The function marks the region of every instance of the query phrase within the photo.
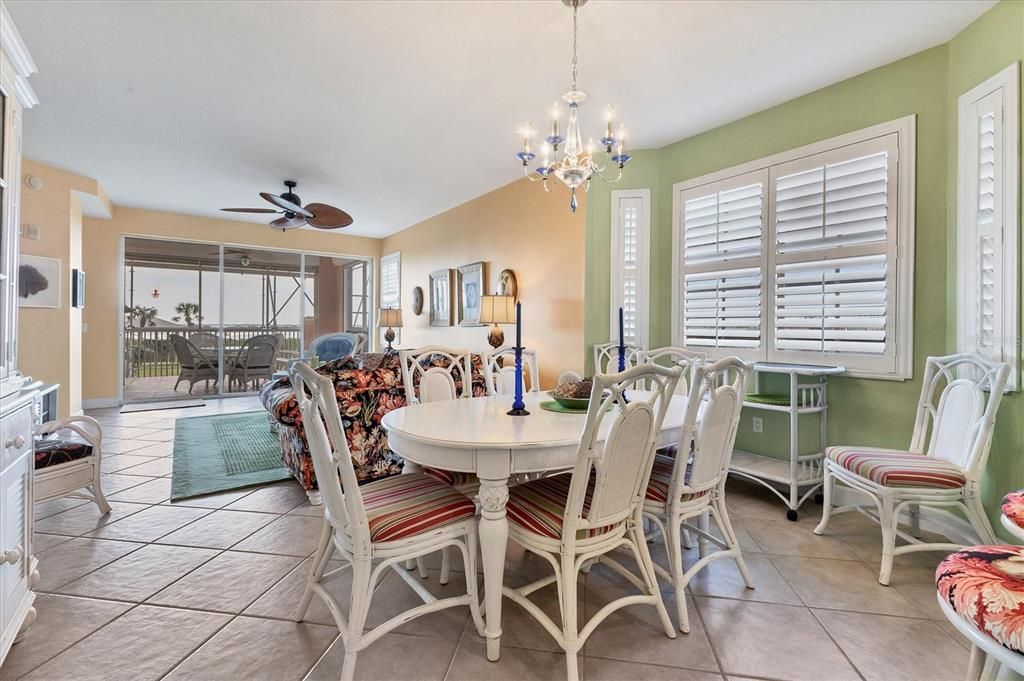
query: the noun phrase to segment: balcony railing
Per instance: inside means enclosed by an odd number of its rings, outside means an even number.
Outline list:
[[[174,333],[188,338],[192,333],[203,332],[218,334],[218,327],[175,327],[133,327],[124,329],[124,379],[177,376],[180,371],[180,365],[169,337]],[[268,334],[280,334],[284,339],[278,357],[278,363],[283,366],[289,358],[294,358],[301,354],[299,325],[270,327],[256,326],[225,326],[222,332],[225,362],[235,355],[248,339],[254,336]]]

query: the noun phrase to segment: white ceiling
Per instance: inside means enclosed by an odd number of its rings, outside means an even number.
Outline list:
[[[26,114],[26,156],[99,179],[115,204],[226,218],[220,206],[261,206],[257,191],[279,192],[284,177],[297,179],[302,200],[332,203],[352,213],[356,223],[343,232],[383,237],[519,177],[521,170],[512,156],[520,143],[515,131],[529,120],[542,127],[552,102],[567,88],[571,12],[558,1],[283,2],[45,2],[10,0],[5,2],[40,70],[30,81],[42,103]],[[581,10],[580,87],[589,93],[584,119],[595,136],[605,103],[613,104],[626,123],[633,147],[659,147],[944,42],[993,5],[995,0],[685,2],[593,0]]]

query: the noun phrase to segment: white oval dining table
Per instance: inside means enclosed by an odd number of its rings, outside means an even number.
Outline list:
[[[580,439],[586,419],[585,414],[556,413],[542,409],[540,403],[552,398],[545,392],[533,392],[523,397],[530,415],[513,417],[505,413],[511,408],[512,396],[503,395],[409,405],[386,414],[381,421],[388,433],[389,447],[405,459],[421,466],[476,474],[480,482],[478,501],[481,510],[479,533],[484,580],[485,628],[488,660],[497,661],[500,656],[502,590],[508,531],[506,515],[509,479],[516,475],[569,469],[575,464]],[[681,436],[686,403],[685,396],[673,396],[660,434],[659,447],[676,444]],[[613,419],[605,419],[599,438],[605,434]],[[639,391],[628,394],[643,395]]]

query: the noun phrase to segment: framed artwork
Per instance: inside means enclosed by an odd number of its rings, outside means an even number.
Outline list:
[[[481,296],[484,292],[485,278],[485,262],[476,262],[458,268],[458,305],[459,325],[464,326],[481,326],[480,318],[481,312]]]
[[[19,307],[36,308],[60,308],[61,294],[61,260],[47,257],[26,255],[21,255],[18,273],[18,285]]]
[[[448,268],[430,273],[429,303],[430,307],[430,326],[452,326],[452,289],[453,271]]]
[[[81,270],[76,268],[72,270],[72,306],[78,308],[84,308],[85,302],[85,273]]]

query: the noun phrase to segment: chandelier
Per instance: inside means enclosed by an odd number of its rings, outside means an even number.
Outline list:
[[[553,107],[551,129],[541,148],[542,162],[531,174],[529,163],[538,156],[531,150],[531,140],[535,132],[529,124],[523,131],[523,149],[515,155],[522,165],[526,176],[529,180],[542,182],[546,191],[550,191],[549,178],[553,175],[571,190],[570,208],[575,213],[577,206],[576,189],[582,186],[584,192],[588,191],[591,180],[595,175],[607,183],[613,183],[621,179],[624,166],[632,157],[625,153],[624,139],[625,133],[621,125],[613,135],[614,113],[610,106],[606,111],[604,136],[599,140],[604,153],[599,158],[595,156],[595,148],[592,139],[583,145],[579,122],[579,107],[586,99],[586,94],[577,88],[577,61],[578,10],[588,0],[561,0],[566,5],[573,9],[571,76],[571,87],[561,98],[568,107],[567,125],[563,135],[560,129],[560,108],[557,101]],[[617,166],[617,174],[610,178],[604,174],[609,165]]]

